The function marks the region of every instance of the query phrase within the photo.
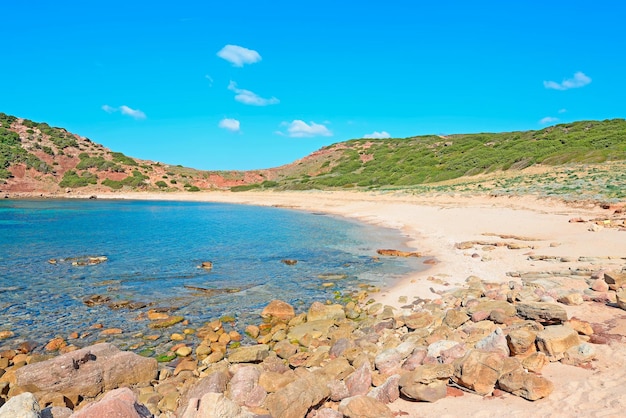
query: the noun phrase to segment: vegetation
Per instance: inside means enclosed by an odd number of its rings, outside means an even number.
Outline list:
[[[121,164],[132,166],[138,166],[138,164],[133,158],[129,157],[128,157],[122,153],[118,152],[112,152],[111,155],[114,162],[117,162]],[[150,170],[153,168],[148,166]],[[147,167],[143,166],[141,167],[145,168]]]
[[[145,180],[149,178],[149,177],[142,175],[138,170],[134,170],[132,176],[127,177],[122,180],[118,181],[108,179],[102,180],[102,185],[109,187],[112,189],[117,190],[121,189],[125,186],[132,188],[141,188],[145,187]]]
[[[279,186],[284,189],[300,189],[338,187],[352,187],[373,188],[389,186],[405,187],[444,181],[461,177],[506,170],[518,170],[538,164],[549,165],[560,165],[570,163],[594,163],[626,159],[626,121],[622,119],[603,121],[586,121],[559,125],[538,131],[440,136],[424,136],[401,139],[394,138],[377,140],[365,139],[353,140],[323,148],[329,156],[324,160],[315,162],[308,170],[318,172],[310,177],[304,173],[280,180]],[[243,190],[238,186],[236,190]]]
[[[124,168],[112,161],[106,160],[101,156],[97,156],[93,157],[86,153],[82,153],[78,155],[80,160],[75,169],[84,170],[91,168],[95,168],[99,171],[124,172]]]
[[[19,163],[23,163],[29,168],[33,168],[43,173],[50,171],[50,167],[34,155],[26,151],[22,146],[20,138],[18,134],[3,127],[0,127],[0,179],[6,179],[11,177],[11,173],[8,169],[11,164]],[[4,126],[8,126],[13,121],[6,115],[0,112],[0,123]]]
[[[163,182],[165,181],[160,180],[155,183],[156,186],[160,188],[166,188],[168,187],[167,183]]]
[[[60,187],[78,188],[86,186],[92,184],[97,184],[97,175],[88,172],[84,172],[80,176],[76,171],[70,170],[64,174],[63,178],[59,184]]]

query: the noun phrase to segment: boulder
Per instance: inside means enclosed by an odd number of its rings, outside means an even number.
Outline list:
[[[403,317],[403,322],[409,329],[414,330],[419,329],[423,329],[427,328],[433,324],[434,320],[433,316],[427,311],[423,311],[421,312],[417,312]]]
[[[626,287],[626,272],[622,271],[612,271],[608,272],[604,272],[604,280],[608,285],[610,289],[616,291],[622,288]]]
[[[553,384],[545,378],[525,371],[520,368],[504,374],[499,378],[498,383],[499,388],[505,391],[524,398],[533,401],[546,397],[553,391]]]
[[[307,418],[344,418],[343,414],[331,408],[322,408],[313,411],[307,415]]]
[[[30,392],[26,392],[9,399],[0,409],[0,418],[40,418],[41,409],[34,395]]]
[[[261,373],[259,380],[259,384],[266,392],[271,393],[275,392],[281,389],[296,380],[296,376],[292,371],[283,373],[268,371]]]
[[[510,350],[510,354],[514,356],[527,356],[537,351],[535,344],[536,334],[530,330],[525,328],[521,328],[510,331],[507,337],[508,346]]]
[[[252,418],[253,414],[243,411],[241,407],[234,402],[230,400],[220,393],[207,393],[199,400],[195,398],[192,399],[181,417],[182,418]]]
[[[330,396],[330,391],[327,385],[330,380],[314,373],[307,373],[278,391],[267,396],[264,405],[270,413],[273,418],[281,418],[304,417],[310,408]]]
[[[578,333],[570,327],[562,325],[556,325],[552,326],[548,326],[542,331],[538,332],[536,340],[539,351],[554,359],[560,359],[564,353],[570,348],[580,344]]]
[[[274,299],[262,310],[261,317],[265,319],[270,319],[274,318],[281,321],[285,322],[289,321],[295,317],[295,311],[293,307],[288,303],[281,300]]]
[[[578,293],[569,293],[569,294],[561,296],[557,301],[566,305],[576,306],[577,305],[581,305],[584,301],[582,295]]]
[[[446,381],[454,375],[454,366],[450,364],[427,364],[417,367],[414,371],[403,374],[398,384],[402,387],[417,383],[428,383],[437,380],[442,380]]]
[[[234,363],[242,363],[259,362],[264,360],[269,354],[269,346],[265,344],[259,344],[252,346],[247,346],[236,348],[229,352],[228,357],[229,362]]]
[[[287,334],[287,339],[290,341],[296,341],[300,342],[304,336],[308,334],[315,338],[326,337],[330,328],[334,325],[334,320],[330,319],[325,320],[312,321],[302,324],[292,327]]]
[[[542,302],[527,302],[521,303],[521,302],[516,305],[518,315],[526,319],[535,320],[544,324],[559,324],[568,320],[567,313],[563,307],[554,303]]]
[[[307,321],[332,320],[341,320],[346,318],[345,312],[343,306],[338,304],[330,305],[325,305],[319,302],[315,302],[311,304],[311,305],[307,313]]]
[[[392,403],[399,398],[399,385],[400,375],[396,374],[386,379],[384,383],[381,385],[372,389],[367,395],[385,404]]]
[[[456,309],[449,309],[446,313],[444,320],[444,323],[450,327],[450,328],[455,329],[459,327],[469,320],[469,316],[463,312]]]
[[[549,363],[547,356],[543,353],[535,352],[522,360],[522,366],[530,372],[539,373],[543,368],[545,366]]]
[[[135,394],[128,388],[118,388],[107,393],[98,401],[85,406],[73,414],[71,418],[111,417],[138,418],[148,418],[153,416],[146,407],[138,403]]]
[[[377,252],[379,255],[395,257],[421,257],[421,254],[417,252],[411,252],[393,249],[378,249]]]
[[[27,365],[15,371],[16,386],[20,387],[29,386],[43,392],[56,392],[61,393],[69,398],[80,396],[84,398],[92,398],[103,392],[123,386],[127,386],[149,382],[157,376],[157,363],[155,359],[143,357],[131,352],[121,351],[111,344],[102,343],[74,351],[45,361]]]
[[[487,395],[492,393],[503,366],[503,358],[501,354],[492,352],[486,352],[478,350],[471,350],[462,358],[456,360],[454,364],[455,370],[452,380],[462,386],[474,391],[478,394],[483,395]]]
[[[508,357],[510,353],[506,337],[499,326],[495,331],[490,334],[486,337],[480,340],[475,344],[475,348],[485,351],[495,352],[499,352]]]
[[[190,399],[201,399],[204,394],[211,393],[222,393],[226,390],[230,377],[229,373],[224,370],[213,372],[195,383],[182,395],[180,402],[180,407],[178,411],[178,415],[182,415],[182,414],[189,403]]]
[[[238,404],[243,406],[254,407],[261,406],[267,394],[264,388],[258,385],[259,378],[261,373],[255,366],[245,366],[239,368],[235,373],[229,383],[227,393],[229,398]]]
[[[401,387],[401,393],[409,398],[419,401],[428,402],[434,402],[445,397],[447,392],[447,388],[446,381],[440,380],[435,380],[428,383],[420,383],[418,382],[409,384]]]
[[[393,418],[394,416],[393,412],[384,404],[373,398],[361,395],[344,399],[339,406],[339,412],[348,418]]]
[[[383,351],[375,357],[375,364],[376,368],[383,374],[389,375],[397,372],[400,368],[404,359],[402,354],[396,348],[392,348]]]
[[[350,396],[362,395],[366,395],[369,391],[371,387],[372,383],[372,376],[371,371],[367,364],[364,364],[344,380],[349,392]]]

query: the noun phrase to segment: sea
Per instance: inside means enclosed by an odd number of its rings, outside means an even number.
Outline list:
[[[376,250],[380,248],[408,249],[405,244],[406,238],[398,231],[364,224],[328,215],[287,209],[216,203],[158,201],[50,199],[34,200],[3,199],[0,203],[0,331],[13,331],[13,336],[0,341],[0,347],[13,346],[24,341],[35,341],[41,348],[52,338],[77,333],[81,338],[70,342],[82,347],[105,339],[123,348],[145,349],[148,344],[157,352],[170,343],[169,334],[197,327],[224,316],[232,317],[230,326],[241,332],[246,325],[261,323],[260,312],[272,299],[281,299],[292,304],[298,312],[305,311],[313,301],[334,301],[365,288],[387,288],[411,271],[423,269],[422,260],[377,257]],[[187,322],[162,330],[150,330],[145,315],[149,309],[165,310],[184,317]],[[99,331],[118,327],[123,333],[104,337]],[[89,306],[84,302],[95,295],[108,302]],[[89,257],[107,257],[105,262],[81,265]],[[198,267],[206,261],[213,263],[210,270]],[[295,265],[287,265],[282,260],[297,260]],[[156,333],[150,342],[146,344],[145,336]]]

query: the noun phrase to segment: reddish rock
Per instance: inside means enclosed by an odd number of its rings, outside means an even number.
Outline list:
[[[263,310],[260,316],[265,319],[269,319],[274,318],[281,321],[287,322],[295,317],[295,311],[293,307],[289,304],[281,300],[275,300],[271,301]]]
[[[452,379],[462,386],[472,390],[481,395],[490,395],[494,388],[503,366],[503,358],[501,354],[490,352],[485,352],[478,350],[471,350],[462,358],[455,361],[455,373]]]
[[[553,384],[548,380],[540,376],[527,372],[522,369],[518,369],[500,376],[498,382],[499,388],[505,391],[524,398],[533,401],[546,397],[553,391]]]
[[[137,403],[137,399],[133,392],[128,388],[120,388],[109,392],[99,401],[88,405],[73,414],[72,418],[112,417],[135,418],[148,418],[153,416],[145,406]]]
[[[356,396],[345,399],[339,404],[339,412],[348,418],[393,418],[394,416],[393,412],[384,404],[371,397],[360,395],[361,396]]]
[[[399,385],[400,375],[396,374],[387,378],[385,382],[381,385],[372,389],[366,396],[372,397],[381,402],[385,404],[391,403],[399,398]]]
[[[260,371],[255,366],[245,366],[238,369],[229,382],[227,391],[228,397],[239,405],[251,407],[259,407],[263,402],[267,394],[263,388],[258,385],[260,375]]]
[[[319,404],[324,399],[329,397],[330,391],[327,385],[329,380],[319,375],[312,373],[308,373],[281,389],[275,393],[268,395],[264,405],[269,411],[273,418],[283,418],[304,417],[311,406]]]
[[[367,364],[364,364],[359,368],[347,378],[345,379],[346,385],[351,396],[362,395],[366,395],[369,391],[371,387],[372,383],[372,378],[371,371]]]
[[[27,365],[15,371],[16,386],[21,387],[30,385],[44,392],[59,392],[70,398],[77,396],[87,397],[94,397],[103,392],[123,386],[149,382],[157,376],[157,363],[155,359],[143,357],[133,353],[121,351],[111,344],[103,343],[88,347],[41,362]]]

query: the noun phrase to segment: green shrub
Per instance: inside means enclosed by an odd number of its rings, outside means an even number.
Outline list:
[[[84,187],[90,184],[97,184],[97,175],[87,172],[82,173],[80,176],[76,171],[70,170],[65,173],[59,185],[61,187],[77,188]]]
[[[118,152],[112,152],[111,154],[113,162],[117,162],[121,164],[133,166],[138,166],[138,164],[133,158],[129,157],[128,157],[122,153]]]
[[[158,181],[154,184],[158,187],[161,188],[167,188],[168,186],[166,182],[165,184],[165,182],[161,180],[162,181]]]

